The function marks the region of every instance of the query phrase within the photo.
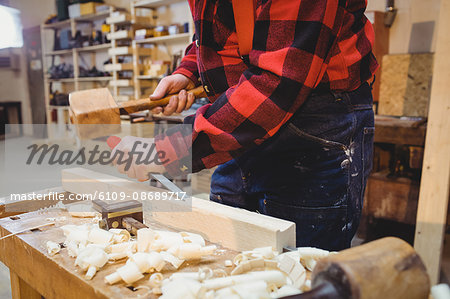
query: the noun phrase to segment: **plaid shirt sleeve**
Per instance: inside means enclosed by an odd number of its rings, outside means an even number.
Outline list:
[[[198,85],[199,77],[199,73],[197,63],[197,53],[195,43],[193,42],[188,46],[186,50],[185,55],[182,60],[176,71],[172,74],[181,74],[187,77],[197,85]]]
[[[203,106],[197,112],[195,116],[187,118],[184,122],[192,124],[192,132],[186,129],[170,130],[164,135],[156,138],[157,147],[162,148],[180,147],[180,143],[192,141],[192,146],[182,146],[187,150],[183,153],[179,150],[172,150],[171,161],[165,165],[171,174],[190,171],[186,157],[192,154],[192,172],[224,163],[259,145],[272,136],[285,124],[323,78],[331,57],[335,55],[334,51],[338,36],[345,17],[340,1],[314,0],[288,1],[270,0],[258,7],[255,25],[253,48],[249,55],[248,67],[242,74],[238,82],[220,95],[214,103]],[[371,47],[370,41],[365,42],[364,47]],[[358,57],[358,49],[352,49]],[[355,38],[350,33],[348,38]]]

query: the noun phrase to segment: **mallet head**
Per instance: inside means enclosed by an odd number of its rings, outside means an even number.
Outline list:
[[[107,88],[101,88],[72,92],[69,96],[70,109],[69,110],[71,122],[77,127],[78,136],[82,139],[90,139],[113,134],[120,132],[120,113],[119,108],[111,94]]]

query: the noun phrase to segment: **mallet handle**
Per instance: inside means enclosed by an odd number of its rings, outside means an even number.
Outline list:
[[[168,105],[170,98],[177,94],[171,94],[159,100],[141,99],[133,101],[129,101],[125,102],[119,104],[120,112],[121,115],[125,115],[146,110],[150,110],[157,107]],[[192,93],[195,98],[203,97],[207,96],[202,86],[198,87],[187,91],[188,93]]]

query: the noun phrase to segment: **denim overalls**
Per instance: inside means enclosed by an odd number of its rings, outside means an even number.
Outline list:
[[[374,124],[371,87],[366,83],[354,91],[338,94],[327,91],[314,91],[291,119],[276,134],[261,145],[247,152],[242,156],[218,167],[212,177],[210,197],[213,201],[296,222],[296,246],[311,246],[331,250],[339,250],[350,247],[350,243],[357,229],[360,219],[365,187],[372,164]]]

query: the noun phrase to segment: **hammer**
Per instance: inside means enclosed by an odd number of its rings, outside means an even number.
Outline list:
[[[79,91],[70,93],[69,98],[70,110],[70,118],[73,124],[77,125],[78,129],[78,133],[81,138],[93,138],[101,136],[107,136],[119,131],[120,119],[120,115],[125,115],[146,110],[150,110],[156,107],[168,105],[170,99],[174,94],[169,95],[159,100],[142,99],[124,102],[117,104],[107,88],[94,89]],[[186,91],[193,94],[195,98],[207,96],[202,86],[200,86],[194,89]],[[82,125],[96,124],[95,128],[88,129],[89,125],[84,130]]]
[[[392,298],[407,299],[427,299],[430,292],[430,280],[422,260],[411,246],[403,240],[392,237],[388,237],[345,250],[335,255],[331,255],[318,261],[312,274],[312,290],[302,294],[285,297],[282,299],[388,299]]]

